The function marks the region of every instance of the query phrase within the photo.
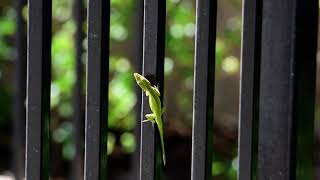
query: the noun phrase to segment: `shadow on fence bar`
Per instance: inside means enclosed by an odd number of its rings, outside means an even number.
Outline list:
[[[23,19],[23,15],[22,13],[23,7],[27,4],[27,0],[16,0],[15,3],[16,17],[16,21],[17,31],[15,35],[16,56],[15,69],[15,95],[14,114],[13,137],[13,143],[12,150],[14,154],[13,159],[13,168],[15,179],[21,179],[25,176],[24,171],[24,167],[25,141],[26,111],[25,107],[26,91],[26,84],[27,50],[27,39],[26,24]]]
[[[83,180],[83,166],[84,160],[83,156],[84,154],[83,150],[84,144],[84,98],[82,86],[83,82],[83,75],[84,77],[82,57],[84,52],[83,45],[83,41],[85,37],[83,30],[83,25],[85,18],[85,10],[84,5],[82,0],[75,0],[73,6],[73,16],[76,24],[75,43],[76,52],[75,73],[76,79],[74,87],[73,96],[73,105],[74,109],[73,116],[74,132],[73,136],[75,144],[76,150],[74,160],[73,159],[71,170],[71,179]]]

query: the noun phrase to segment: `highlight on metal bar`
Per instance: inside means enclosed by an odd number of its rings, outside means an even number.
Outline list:
[[[28,43],[27,72],[27,102],[26,115],[27,119],[26,124],[26,163],[25,172],[27,180],[45,180],[49,178],[49,139],[50,133],[49,129],[50,121],[50,101],[51,59],[51,20],[52,22],[51,13],[51,0],[29,0]]]
[[[211,166],[213,158],[212,152],[213,140],[212,134],[213,118],[214,75],[215,59],[215,44],[216,32],[217,0],[197,0],[196,27],[195,53],[194,72],[194,81],[193,104],[193,120],[192,143],[192,152],[191,175],[191,180],[199,180],[210,179],[211,175]]]
[[[86,106],[85,129],[85,157],[84,180],[99,180],[106,179],[107,173],[107,130],[108,126],[107,115],[108,95],[108,82],[109,76],[108,72],[109,58],[109,44],[110,14],[110,0],[88,0],[88,50],[86,83]]]

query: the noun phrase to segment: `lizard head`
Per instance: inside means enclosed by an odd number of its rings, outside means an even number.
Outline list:
[[[143,91],[146,91],[148,86],[149,88],[151,85],[149,81],[144,77],[141,75],[137,73],[134,73],[134,76],[137,83],[141,88]]]

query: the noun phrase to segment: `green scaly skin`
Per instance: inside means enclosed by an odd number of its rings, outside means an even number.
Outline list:
[[[164,165],[166,164],[166,160],[164,144],[163,135],[163,128],[162,115],[164,110],[165,109],[161,107],[160,94],[160,93],[157,87],[152,87],[151,83],[144,77],[138,73],[134,73],[134,76],[137,83],[140,87],[146,94],[149,98],[149,103],[152,114],[148,114],[146,115],[147,121],[149,121],[153,123],[156,123],[159,130],[160,140],[161,140],[162,154],[163,161]]]

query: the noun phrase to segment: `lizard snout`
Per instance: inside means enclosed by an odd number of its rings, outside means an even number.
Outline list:
[[[135,80],[138,82],[141,82],[142,81],[144,77],[137,73],[134,73]]]

